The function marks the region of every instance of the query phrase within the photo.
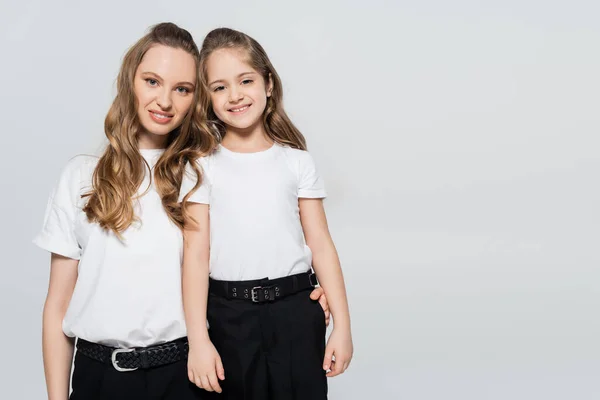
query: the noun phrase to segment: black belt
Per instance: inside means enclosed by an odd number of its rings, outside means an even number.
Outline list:
[[[186,358],[188,353],[188,343],[187,338],[183,338],[157,345],[141,348],[115,348],[91,342],[81,339],[77,339],[77,351],[88,357],[106,364],[112,365],[118,371],[131,371],[139,369],[146,369],[176,362]]]
[[[271,280],[267,278],[257,280],[245,281],[223,281],[210,279],[209,292],[220,297],[224,297],[230,299],[238,299],[251,301],[257,303],[262,303],[277,300],[286,296],[310,289],[314,288],[318,283],[316,275],[310,271],[307,272]]]

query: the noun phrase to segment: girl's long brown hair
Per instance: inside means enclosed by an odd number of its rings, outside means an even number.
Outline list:
[[[138,149],[138,135],[142,129],[137,113],[137,102],[134,90],[134,79],[136,71],[147,51],[156,44],[184,50],[193,56],[198,68],[200,64],[200,53],[189,32],[172,23],[161,23],[151,28],[149,32],[130,48],[124,58],[117,80],[117,94],[105,119],[105,132],[109,143],[98,163],[93,174],[91,191],[85,195],[89,198],[84,209],[89,221],[98,223],[101,227],[112,231],[119,237],[136,219],[133,202],[149,167]],[[185,207],[178,203],[179,190],[187,163],[198,177],[198,182],[194,188],[195,191],[200,185],[201,173],[195,164],[197,159],[213,150],[217,142],[207,123],[205,112],[199,100],[201,90],[200,75],[198,73],[192,105],[180,126],[169,134],[166,148],[154,167],[154,178],[157,191],[161,197],[163,206],[169,217],[178,227],[183,227],[186,218]],[[189,198],[192,190],[185,199]]]
[[[203,108],[214,130],[218,132],[219,136],[223,137],[226,131],[226,127],[217,117],[212,108],[207,79],[207,59],[215,51],[221,49],[240,49],[247,53],[249,65],[259,72],[267,84],[272,79],[273,88],[272,93],[268,100],[263,116],[263,122],[267,135],[274,141],[297,149],[306,150],[306,142],[304,137],[291,121],[285,112],[283,106],[283,90],[281,80],[263,48],[256,40],[241,32],[227,28],[219,28],[211,31],[204,40],[200,51],[201,67],[200,77],[203,87],[200,99]]]

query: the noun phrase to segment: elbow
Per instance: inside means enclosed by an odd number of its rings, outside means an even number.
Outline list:
[[[310,249],[314,257],[318,257],[322,255],[325,255],[331,252],[334,248],[333,243],[329,237],[323,237],[316,240],[307,241],[307,245]]]
[[[63,320],[69,305],[69,300],[67,299],[48,297],[44,303],[43,316],[44,320],[53,320],[51,321],[59,320],[62,325],[62,320]]]

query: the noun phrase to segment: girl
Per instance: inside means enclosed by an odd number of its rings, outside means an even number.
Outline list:
[[[42,230],[35,240],[36,244],[52,253],[49,289],[43,312],[43,346],[44,364],[49,400],[69,398],[69,383],[75,336],[77,342],[71,399],[204,399],[208,394],[189,382],[186,369],[188,348],[181,297],[182,227],[187,214],[177,201],[185,164],[189,163],[193,175],[200,180],[200,172],[193,161],[213,150],[217,142],[207,126],[204,111],[199,106],[199,51],[190,34],[172,23],[163,23],[154,27],[129,50],[124,58],[117,81],[117,95],[105,119],[105,132],[109,143],[101,158],[77,156],[67,164],[50,198]]]
[[[223,392],[225,399],[325,399],[327,395],[326,376],[334,376],[344,372],[350,362],[353,351],[346,294],[339,260],[328,230],[322,200],[325,196],[324,186],[305,145],[305,139],[288,118],[282,107],[282,87],[279,77],[261,46],[246,34],[229,29],[215,29],[207,35],[201,50],[201,80],[208,96],[202,99],[203,106],[222,140],[216,151],[198,162],[205,173],[201,186],[190,176],[184,177],[180,196],[188,195],[180,200],[195,203],[188,208],[196,223],[184,226],[183,299],[190,343],[188,370],[189,378],[200,387]],[[327,295],[334,318],[334,329],[325,348],[325,327],[321,308],[302,293],[317,284],[310,267],[313,266]],[[207,314],[210,327],[208,331],[204,322]],[[208,250],[210,237],[210,280]],[[199,189],[191,194],[187,194],[192,187]]]

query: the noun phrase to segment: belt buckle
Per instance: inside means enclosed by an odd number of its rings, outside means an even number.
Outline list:
[[[112,364],[115,369],[116,370],[120,372],[125,372],[137,370],[139,368],[123,368],[118,366],[118,362],[116,358],[118,353],[127,353],[132,352],[135,350],[133,349],[125,349],[117,348],[112,351],[111,358]]]
[[[258,295],[259,294],[255,291],[258,290],[259,290],[263,288],[262,286],[256,286],[251,289],[251,298],[252,302],[257,303],[259,302]]]
[[[317,277],[315,273],[311,273],[309,276],[309,280],[310,284],[314,287],[317,287],[319,284]]]
[[[274,301],[276,296],[279,296],[279,294],[276,295],[274,290],[273,292],[273,290],[275,286],[271,285],[272,286],[257,286],[252,288],[251,293],[252,297],[252,301],[256,303],[260,303],[261,301],[258,294],[257,290],[264,290],[264,301]]]

